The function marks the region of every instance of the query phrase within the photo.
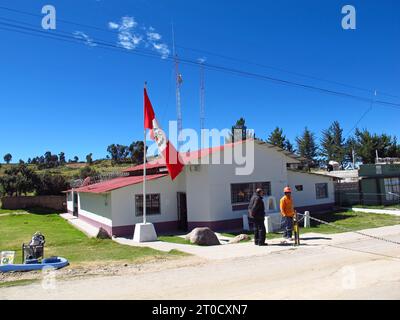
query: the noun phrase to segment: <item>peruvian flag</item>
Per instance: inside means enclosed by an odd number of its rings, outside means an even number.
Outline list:
[[[173,144],[169,142],[164,131],[160,128],[156,119],[154,111],[152,105],[148,96],[146,88],[144,88],[144,129],[151,129],[150,135],[153,140],[157,143],[159,151],[165,161],[168,171],[172,180],[176,178],[182,170],[184,166],[180,160],[179,155]]]

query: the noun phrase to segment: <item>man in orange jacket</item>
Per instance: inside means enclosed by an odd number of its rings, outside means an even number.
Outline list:
[[[284,195],[280,200],[280,210],[284,220],[284,225],[285,229],[284,236],[285,239],[291,239],[292,237],[293,223],[293,218],[295,214],[294,206],[290,187],[285,187],[284,190]]]

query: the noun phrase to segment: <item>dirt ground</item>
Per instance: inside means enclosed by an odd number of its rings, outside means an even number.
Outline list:
[[[42,281],[34,284],[0,289],[0,299],[29,299],[34,296],[44,299],[265,299],[400,299],[400,245],[352,234],[330,235],[331,240],[322,242],[305,239],[301,247],[287,247],[281,250],[273,250],[274,245],[260,248],[260,253],[252,256],[229,257],[220,259],[207,259],[194,256],[168,261],[160,261],[138,265],[116,266],[99,266],[90,270],[71,271],[67,269],[59,270],[51,286]],[[379,228],[374,234],[384,234],[385,238],[400,242],[400,226]],[[245,250],[248,244],[238,244]]]

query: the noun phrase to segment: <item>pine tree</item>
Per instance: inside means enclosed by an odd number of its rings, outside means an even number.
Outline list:
[[[246,130],[245,137],[245,139],[250,139],[255,138],[254,134],[251,133],[247,128],[245,124],[245,120],[242,116],[239,120],[237,120],[235,125],[231,127],[233,132],[234,130],[235,136],[234,138],[232,133],[227,134],[229,135],[225,137],[225,143],[230,143],[234,141],[242,140],[242,131]]]
[[[362,130],[356,129],[355,134],[353,140],[352,138],[354,148],[358,158],[365,164],[371,164],[375,163],[376,153],[382,158],[390,157],[396,155],[397,143],[397,139],[390,136],[386,134],[380,134],[372,133],[366,129]]]
[[[345,149],[345,145],[343,135],[343,130],[340,126],[339,121],[334,121],[328,129],[322,131],[322,138],[320,142],[320,154],[324,159],[327,163],[332,160],[339,163],[343,163],[346,150]]]
[[[294,148],[293,146],[283,133],[283,129],[278,127],[276,127],[271,133],[268,138],[267,141],[269,143],[290,152],[294,152]]]
[[[318,150],[317,144],[315,140],[315,136],[306,126],[301,136],[296,138],[297,148],[299,155],[307,159],[310,167],[315,165],[317,161],[316,156],[317,158],[317,148]]]
[[[290,152],[295,153],[296,151],[294,147],[291,142],[287,139],[285,142],[284,149]]]
[[[283,131],[281,128],[277,127],[271,132],[271,133],[268,138],[267,142],[273,145],[281,148],[284,149],[285,145],[286,137],[283,133]]]

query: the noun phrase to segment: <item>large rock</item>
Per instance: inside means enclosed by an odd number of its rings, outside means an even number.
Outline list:
[[[241,242],[248,241],[251,239],[249,235],[244,234],[240,234],[229,241],[230,244],[233,244]]]
[[[106,230],[101,227],[100,228],[96,237],[96,238],[101,239],[111,239],[110,235],[109,234]]]
[[[217,237],[213,231],[209,228],[207,227],[203,227],[201,228],[197,228],[193,229],[190,233],[186,235],[185,239],[190,241],[190,243],[205,246],[221,245]]]

